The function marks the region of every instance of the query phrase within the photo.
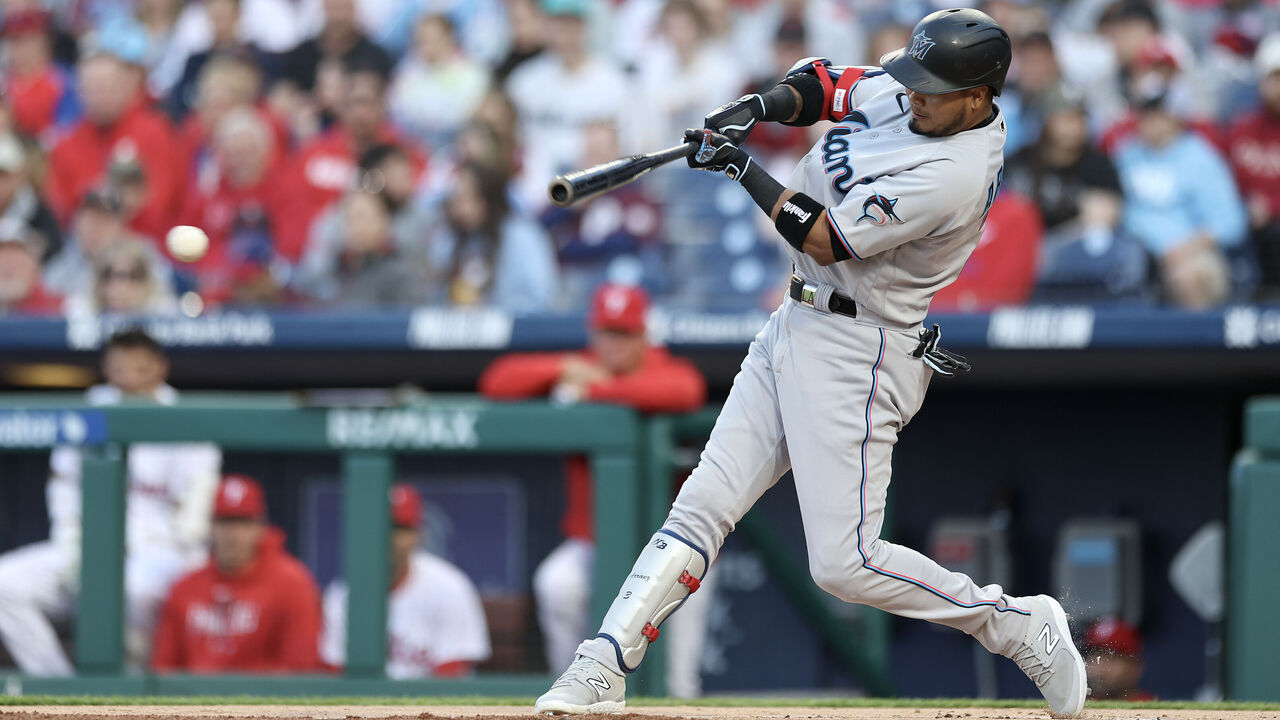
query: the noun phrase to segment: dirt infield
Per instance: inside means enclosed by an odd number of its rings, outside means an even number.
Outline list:
[[[517,720],[546,720],[546,716],[533,715],[528,707],[514,706],[311,706],[272,705],[227,705],[217,706],[31,706],[0,709],[0,718],[7,720],[100,720],[104,718],[126,718],[130,720],[166,720],[173,718],[198,720],[323,719],[346,720],[486,720],[490,718]],[[578,716],[584,720],[1030,720],[1048,720],[1048,710],[1020,708],[874,708],[858,707],[836,708],[788,707],[692,707],[671,706],[634,708],[624,715]],[[1086,708],[1085,717],[1094,720],[1280,720],[1280,711],[1129,709],[1108,708],[1093,710]]]

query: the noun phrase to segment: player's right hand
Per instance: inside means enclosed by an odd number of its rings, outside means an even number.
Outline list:
[[[707,115],[704,120],[704,127],[722,134],[735,144],[740,144],[746,140],[751,130],[764,116],[765,111],[764,102],[760,95],[745,95],[738,99],[720,106]]]
[[[750,165],[751,157],[724,135],[705,129],[687,129],[684,134],[685,143],[698,143],[698,151],[687,157],[688,167],[714,172],[723,172],[731,179],[740,181],[742,175]]]

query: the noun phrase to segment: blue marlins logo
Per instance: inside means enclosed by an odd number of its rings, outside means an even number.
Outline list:
[[[919,33],[912,37],[912,43],[907,51],[907,55],[923,61],[931,48],[935,45],[934,41],[923,33]]]
[[[894,209],[900,198],[889,198],[878,193],[874,193],[865,200],[862,207],[862,215],[855,221],[855,225],[869,219],[872,225],[881,226],[889,222],[899,223],[903,222]]]
[[[842,195],[847,193],[857,182],[854,177],[854,171],[849,160],[850,143],[847,136],[869,128],[869,121],[863,112],[856,110],[848,114],[844,120],[826,133],[822,146],[822,159],[825,172],[831,177],[831,184],[834,190]]]

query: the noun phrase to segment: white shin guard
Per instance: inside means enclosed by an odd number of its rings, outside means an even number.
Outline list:
[[[638,668],[649,645],[658,639],[660,624],[681,606],[690,594],[696,591],[707,570],[708,558],[705,552],[672,532],[664,529],[655,533],[640,555],[603,620],[598,637],[607,640],[613,645],[620,668],[625,672],[632,672]]]

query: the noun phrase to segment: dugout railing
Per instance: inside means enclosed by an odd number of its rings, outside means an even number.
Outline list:
[[[710,408],[688,416],[661,416],[644,421],[630,409],[601,405],[558,407],[542,402],[493,404],[474,396],[431,396],[393,407],[317,407],[304,405],[297,394],[187,394],[180,405],[129,404],[88,407],[79,396],[49,394],[0,396],[0,452],[46,452],[59,443],[77,445],[83,449],[80,592],[75,626],[75,677],[57,679],[2,673],[5,694],[105,695],[406,696],[448,695],[531,696],[543,692],[553,677],[544,674],[482,673],[469,678],[403,681],[386,679],[386,589],[389,583],[389,488],[395,476],[396,455],[415,453],[480,454],[586,454],[595,477],[596,551],[592,603],[593,622],[603,617],[638,548],[662,521],[670,502],[676,442],[705,439],[719,410]],[[341,675],[211,675],[126,673],[124,666],[125,449],[133,442],[211,442],[228,451],[337,454],[342,460],[344,573],[348,586],[347,666]],[[870,694],[885,694],[886,626],[881,622],[856,633],[833,614],[796,560],[767,539],[771,529],[747,516],[739,528],[761,552],[762,559],[810,624],[827,639],[827,647]],[[665,695],[665,652],[658,648],[628,681],[634,695]]]
[[[40,694],[385,695],[468,694],[526,696],[543,692],[551,678],[540,674],[483,675],[457,680],[395,681],[385,679],[387,590],[389,577],[389,489],[395,473],[395,456],[407,453],[579,453],[588,456],[594,475],[610,481],[598,483],[595,495],[598,546],[592,608],[595,618],[602,617],[641,540],[638,513],[615,510],[641,506],[638,416],[623,408],[591,404],[564,410],[543,403],[493,404],[471,397],[434,398],[398,407],[303,407],[294,395],[189,396],[180,406],[131,405],[85,407],[81,401],[44,395],[0,399],[0,449],[40,451],[64,442],[83,446],[82,506],[82,554],[79,601],[75,629],[76,678],[44,678],[10,675],[4,679],[4,692]],[[349,585],[347,663],[343,676],[220,676],[125,674],[123,666],[125,447],[140,442],[213,442],[225,450],[339,454],[342,466],[344,575]]]
[[[1226,634],[1225,661],[1226,696],[1234,700],[1280,701],[1280,665],[1276,659],[1280,636],[1280,619],[1276,598],[1280,596],[1280,501],[1280,397],[1258,397],[1248,401],[1245,408],[1244,447],[1237,455],[1231,472],[1226,565]]]

